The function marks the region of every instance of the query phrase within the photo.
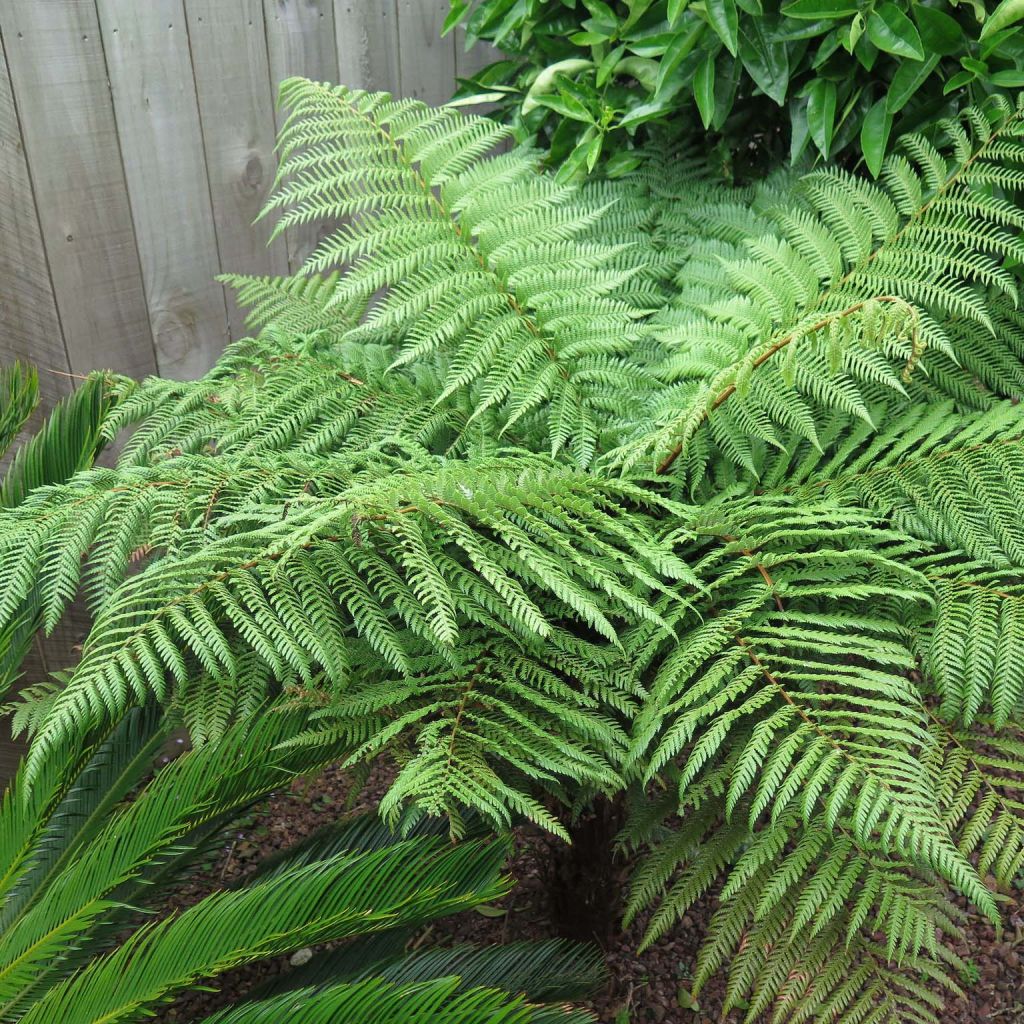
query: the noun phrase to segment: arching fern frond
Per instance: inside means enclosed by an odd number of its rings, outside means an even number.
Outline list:
[[[284,210],[276,231],[311,218],[346,221],[309,257],[309,271],[348,268],[335,287],[331,305],[370,307],[350,338],[394,346],[396,366],[427,359],[442,349],[448,354],[443,397],[474,385],[477,410],[504,407],[513,422],[544,406],[548,411],[548,436],[553,454],[568,446],[583,464],[593,456],[600,427],[587,398],[593,390],[597,401],[611,378],[616,378],[620,405],[627,380],[642,387],[644,376],[623,357],[640,340],[636,322],[658,293],[645,279],[645,258],[630,238],[619,242],[606,230],[597,241],[587,237],[608,206],[598,193],[576,191],[538,173],[532,153],[515,151],[479,160],[502,139],[506,131],[487,119],[461,115],[448,107],[435,111],[419,103],[324,86],[297,79],[282,84],[282,103],[292,110],[281,137],[282,154],[278,188],[267,210]]]
[[[629,507],[658,509],[659,503],[635,486],[592,478],[542,459],[521,457],[475,463],[366,466],[333,486],[328,471],[319,475],[325,493],[313,494],[302,488],[285,504],[251,501],[208,521],[209,500],[174,501],[171,538],[158,529],[169,517],[148,511],[145,520],[158,524],[145,543],[163,547],[173,540],[179,553],[156,560],[103,596],[83,655],[34,742],[31,764],[36,767],[59,736],[117,715],[149,693],[164,701],[196,671],[230,679],[255,670],[239,649],[240,643],[264,664],[267,679],[290,679],[344,698],[353,675],[350,649],[356,638],[403,675],[411,674],[417,658],[429,655],[448,667],[451,690],[462,693],[467,662],[458,650],[468,632],[481,627],[529,653],[531,644],[553,640],[562,623],[572,623],[616,643],[618,621],[659,621],[642,592],[673,576],[696,584],[696,578]],[[52,570],[23,560],[9,576],[13,603],[15,581],[52,576]],[[46,558],[45,535],[29,517],[31,544],[22,545],[22,559]],[[82,499],[72,490],[51,495],[80,522]],[[568,757],[582,774],[596,771],[608,785],[612,776],[577,752]],[[142,473],[144,501],[168,482]],[[100,509],[120,495],[103,488],[93,493]],[[515,733],[508,730],[508,757],[516,765]],[[74,579],[52,591],[58,600],[71,592]],[[184,510],[190,510],[193,527],[185,529]]]
[[[617,452],[612,463],[630,466],[653,453],[662,472],[669,470],[706,422],[722,454],[752,468],[744,452],[751,442],[778,444],[777,429],[798,430],[811,444],[818,444],[813,425],[821,406],[862,413],[886,386],[899,394],[925,349],[944,354],[935,383],[947,377],[969,382],[970,376],[953,372],[959,358],[992,367],[979,375],[987,382],[997,376],[991,360],[971,342],[981,330],[992,339],[985,350],[1016,364],[1019,330],[1013,320],[1019,285],[1003,261],[1020,259],[1022,216],[1013,205],[986,194],[985,187],[999,167],[1014,162],[1023,132],[1021,110],[997,106],[987,117],[967,119],[972,135],[957,121],[945,125],[954,155],[949,159],[917,136],[904,142],[911,157],[890,157],[880,185],[831,168],[803,178],[797,201],[780,204],[772,235],[744,238],[745,256],[725,259],[723,273],[730,295],[694,307],[684,293],[684,316],[673,316],[671,305],[653,321],[661,341],[679,354],[667,358],[662,372],[675,391],[657,410],[655,426]],[[941,174],[926,161],[932,151],[941,165]],[[726,424],[715,435],[715,420],[725,416]],[[992,316],[989,295],[1001,314]],[[864,361],[874,351],[885,358]]]

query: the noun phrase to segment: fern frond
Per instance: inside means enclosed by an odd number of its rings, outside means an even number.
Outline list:
[[[283,134],[279,187],[267,210],[285,210],[277,229],[312,218],[347,221],[309,258],[309,271],[346,267],[330,303],[371,308],[349,338],[394,346],[397,366],[427,359],[442,348],[450,355],[442,397],[475,385],[477,411],[503,407],[513,423],[542,406],[550,409],[548,431],[553,454],[570,445],[582,464],[593,456],[600,428],[587,399],[592,389],[598,403],[604,376],[618,376],[620,388],[632,371],[624,355],[640,338],[635,324],[657,293],[644,280],[647,273],[641,251],[631,240],[608,237],[616,222],[607,222],[598,240],[587,238],[608,207],[599,192],[578,192],[537,173],[535,156],[520,150],[479,160],[501,140],[505,131],[487,119],[462,116],[449,108],[434,111],[418,103],[293,80],[282,85],[282,102],[292,110]]]
[[[949,727],[935,716],[931,729],[934,741],[926,759],[927,767],[944,813],[945,824],[955,833],[960,850],[967,856],[976,856],[979,873],[992,875],[999,884],[1008,885],[1018,876],[1024,864],[1024,785],[1021,781],[1024,764],[1024,728],[1018,725],[1004,726],[996,733],[989,722],[980,721],[971,729]]]
[[[772,235],[744,238],[747,256],[726,258],[723,269],[730,295],[689,309],[681,318],[663,313],[659,339],[680,353],[664,362],[667,381],[698,380],[659,411],[657,425],[615,453],[611,463],[628,467],[653,453],[662,472],[667,472],[705,423],[725,414],[728,435],[778,445],[777,428],[800,429],[811,444],[817,443],[806,401],[809,381],[838,376],[849,403],[851,385],[860,392],[859,407],[867,407],[882,378],[863,377],[857,353],[876,349],[908,379],[926,350],[942,353],[948,369],[960,357],[978,359],[970,341],[982,331],[991,338],[990,351],[1006,353],[1007,340],[1020,333],[1011,319],[1018,299],[1018,283],[1002,262],[1019,259],[1021,216],[1011,204],[991,197],[983,189],[999,166],[1013,161],[1023,130],[1020,110],[995,110],[984,132],[970,119],[975,134],[969,138],[956,123],[945,127],[959,142],[952,160],[940,155],[942,175],[922,164],[928,151],[919,137],[904,142],[916,163],[903,157],[891,157],[879,185],[836,170],[819,171],[803,179],[798,203],[780,204]],[[834,388],[821,382],[812,398],[827,408],[843,408]],[[827,354],[827,375],[806,363]],[[899,393],[906,381],[891,373],[887,385]],[[1002,311],[998,324],[989,311],[988,294]],[[723,448],[723,454],[743,462],[742,456]]]

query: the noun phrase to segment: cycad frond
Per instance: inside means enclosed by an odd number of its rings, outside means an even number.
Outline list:
[[[397,984],[377,979],[321,989],[302,990],[247,1005],[206,1018],[202,1024],[261,1024],[266,1021],[287,1019],[300,1010],[305,1024],[331,1024],[342,1019],[349,1024],[372,1024],[384,1020],[398,1024],[416,1024],[428,1020],[437,1024],[587,1024],[593,1020],[591,1014],[562,1007],[542,1007],[494,990],[484,989],[462,990],[458,978],[438,978],[429,982]]]
[[[19,505],[29,492],[38,487],[62,483],[74,474],[91,466],[104,444],[102,430],[114,400],[111,383],[104,375],[93,375],[86,379],[76,391],[56,406],[38,431],[14,455],[0,485],[0,507],[8,509]],[[39,589],[35,587],[24,593],[20,608],[13,610],[0,631],[0,695],[9,687],[26,655],[32,639],[43,624]],[[15,364],[14,372],[22,378],[21,390],[23,403],[21,410],[13,415],[12,424],[21,414],[28,415],[35,402],[35,376],[27,374]]]
[[[37,372],[33,369],[16,362],[0,369],[0,456],[5,454],[23,429],[36,406],[39,398]]]
[[[442,821],[424,819],[399,839],[376,818],[345,821],[281,855],[242,887],[216,892],[189,909],[141,924],[137,912],[162,894],[155,884],[180,871],[227,818],[294,775],[320,765],[312,752],[288,750],[284,744],[307,724],[305,714],[277,705],[256,721],[231,727],[220,741],[187,753],[149,779],[154,748],[167,733],[159,715],[144,713],[128,718],[86,751],[53,750],[33,790],[23,791],[24,774],[0,808],[0,836],[5,867],[0,932],[0,1016],[11,1023],[137,1021],[179,991],[244,963],[326,940],[411,932],[437,917],[501,897],[508,888],[501,871],[509,850],[504,840],[485,837],[453,845]],[[406,961],[400,946],[383,960],[370,944],[358,953],[358,941],[343,950],[363,966],[360,976],[381,988],[385,979],[428,986],[458,968],[467,974],[459,995],[486,981],[505,990],[492,993],[497,1005],[526,1006],[505,992],[508,988],[555,1000],[587,991],[599,975],[592,952],[567,944],[421,953]],[[322,760],[337,758],[343,748],[321,745]],[[531,1007],[544,1020],[545,1008]],[[309,1005],[322,1003],[317,991]]]

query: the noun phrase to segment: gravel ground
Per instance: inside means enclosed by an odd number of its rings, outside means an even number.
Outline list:
[[[690,971],[715,902],[711,897],[691,911],[674,931],[640,956],[635,953],[643,927],[642,921],[607,945],[609,984],[590,1004],[601,1024],[705,1024],[719,1021],[724,981],[716,978],[695,1002],[689,994]],[[293,844],[346,810],[350,787],[347,776],[333,768],[314,780],[295,782],[288,791],[276,794],[230,831],[222,849],[168,899],[165,910],[185,908],[214,890],[242,880],[264,856]],[[947,1004],[942,1024],[1024,1024],[1024,892],[1017,888],[1006,895],[1001,935],[985,920],[969,914],[965,941],[957,951],[968,963],[963,998]],[[435,924],[431,938],[440,942],[457,941],[494,942],[549,937],[543,877],[549,839],[525,828],[518,836],[512,872],[518,884],[504,902],[505,915],[498,917],[469,914]],[[192,992],[162,1010],[155,1019],[162,1024],[187,1024],[237,999],[287,967],[287,957],[246,967],[221,977],[219,992]],[[386,785],[386,776],[378,771],[352,805],[353,809],[371,809]],[[726,1020],[738,1021],[738,1013]]]

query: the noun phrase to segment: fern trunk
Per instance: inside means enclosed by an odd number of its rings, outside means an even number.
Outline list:
[[[560,937],[595,942],[605,948],[621,923],[623,910],[624,864],[617,854],[615,840],[625,820],[624,804],[621,798],[599,797],[582,816],[565,823],[571,839],[570,843],[553,843],[545,877],[552,926]]]

